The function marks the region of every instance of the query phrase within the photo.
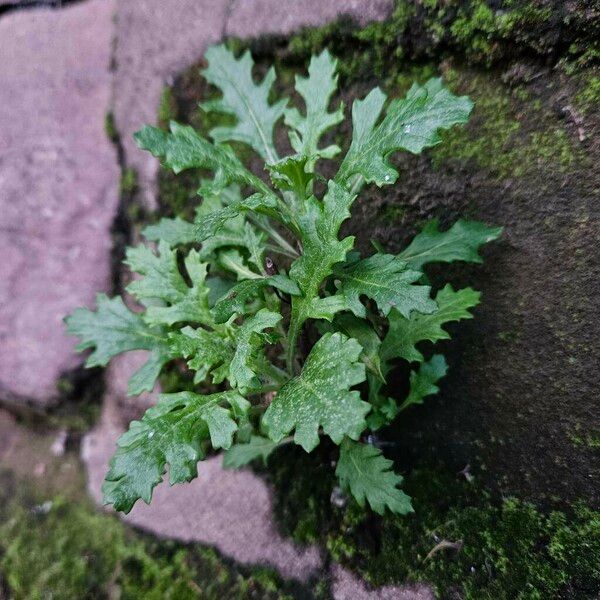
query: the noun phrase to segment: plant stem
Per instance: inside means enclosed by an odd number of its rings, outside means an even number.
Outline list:
[[[291,257],[295,258],[299,255],[295,248],[264,219],[260,218],[248,212],[247,216],[255,225],[269,235],[269,236],[281,249],[281,253]]]
[[[358,174],[354,175],[354,180],[349,190],[350,194],[354,195],[358,193],[364,184],[364,179],[362,175]]]
[[[286,365],[288,373],[292,376],[295,374],[295,363],[294,365],[296,347],[301,329],[304,320],[300,318],[294,306],[294,297],[292,297],[292,308],[290,320],[290,324],[288,330],[286,360]]]

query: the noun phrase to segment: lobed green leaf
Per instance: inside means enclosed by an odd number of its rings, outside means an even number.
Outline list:
[[[383,515],[386,508],[397,514],[407,514],[414,511],[409,497],[397,487],[403,479],[392,470],[392,461],[384,458],[380,450],[370,445],[361,444],[345,439],[340,448],[340,455],[336,469],[336,474],[340,481],[341,487],[352,494],[360,506],[364,506],[366,500],[376,513]]]
[[[344,435],[356,440],[366,426],[365,415],[370,409],[370,404],[361,400],[359,391],[349,391],[352,387],[365,380],[365,366],[359,360],[361,348],[357,341],[346,337],[338,333],[326,333],[315,345],[308,356],[300,374],[283,385],[269,406],[262,419],[262,424],[272,440],[278,442],[295,429],[294,441],[310,453],[319,443],[319,428],[337,444],[341,443]]]

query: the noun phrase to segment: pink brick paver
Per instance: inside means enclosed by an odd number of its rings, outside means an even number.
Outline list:
[[[0,400],[46,406],[54,401],[57,380],[62,373],[79,365],[82,359],[73,353],[74,341],[65,334],[62,318],[77,306],[91,303],[96,292],[106,290],[110,280],[111,229],[118,202],[117,186],[119,174],[115,153],[103,132],[103,122],[110,98],[110,78],[109,69],[113,3],[108,0],[90,0],[86,3],[58,11],[41,9],[12,13],[0,18],[0,280]]]

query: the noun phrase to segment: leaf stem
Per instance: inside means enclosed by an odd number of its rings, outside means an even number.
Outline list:
[[[269,236],[281,249],[282,253],[295,259],[299,254],[295,248],[264,219],[260,218],[249,212],[246,217],[254,223],[257,227],[269,235]]]
[[[358,193],[362,187],[364,185],[365,181],[363,176],[359,174],[356,174],[352,183],[349,190],[350,194],[354,195]]]

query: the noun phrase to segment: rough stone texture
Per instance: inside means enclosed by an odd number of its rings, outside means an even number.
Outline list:
[[[221,457],[212,457],[199,464],[197,479],[190,483],[170,487],[165,482],[156,488],[151,505],[145,505],[140,501],[125,519],[128,523],[163,537],[173,538],[186,542],[198,542],[216,547],[223,554],[243,564],[260,564],[275,567],[285,577],[305,581],[317,575],[322,566],[322,560],[316,547],[300,548],[280,536],[272,519],[272,503],[270,491],[264,481],[248,470],[234,471],[221,469]],[[114,396],[109,396],[104,406],[101,424],[84,439],[82,455],[88,471],[88,483],[90,494],[101,503],[101,484],[107,470],[108,461],[114,452],[116,439],[123,431],[122,410],[115,402]]]
[[[154,184],[158,163],[150,154],[139,150],[135,144],[132,135],[144,125],[155,123],[161,92],[166,82],[182,69],[200,57],[207,46],[218,41],[222,37],[228,3],[224,0],[128,0],[117,2],[116,25],[114,97],[114,116],[125,152],[125,158],[128,166],[137,170],[142,203],[149,208],[155,207]]]
[[[332,566],[332,589],[334,600],[434,600],[435,596],[430,588],[424,585],[396,586],[386,586],[373,590],[368,589],[365,584],[351,573],[339,565]]]
[[[77,306],[92,303],[95,293],[107,289],[110,276],[111,227],[118,201],[117,188],[118,170],[114,152],[103,131],[103,117],[109,102],[109,72],[112,2],[105,0],[91,0],[86,4],[58,11],[39,9],[7,15],[0,20],[0,132],[0,253],[3,257],[0,263],[0,399],[44,406],[53,402],[57,377],[82,362],[73,352],[74,341],[65,335],[62,318]]]
[[[133,140],[133,134],[145,124],[155,123],[161,93],[165,84],[186,67],[199,59],[209,45],[219,42],[225,35],[245,37],[271,33],[287,33],[302,26],[322,24],[342,15],[351,15],[361,22],[385,18],[391,8],[392,0],[338,0],[334,2],[324,2],[317,0],[304,0],[297,2],[274,0],[236,1],[216,0],[128,0],[118,2],[116,28],[114,102],[115,121],[121,137],[127,165],[137,170],[141,202],[150,209],[156,208],[155,185],[158,163],[150,154],[139,150]]]
[[[392,0],[339,0],[331,2],[324,2],[320,0],[255,0],[251,3],[247,0],[234,0],[229,12],[230,16],[225,27],[225,35],[245,38],[265,34],[287,34],[302,27],[320,25],[344,15],[350,16],[362,25],[370,21],[384,19],[390,12],[393,4]]]

